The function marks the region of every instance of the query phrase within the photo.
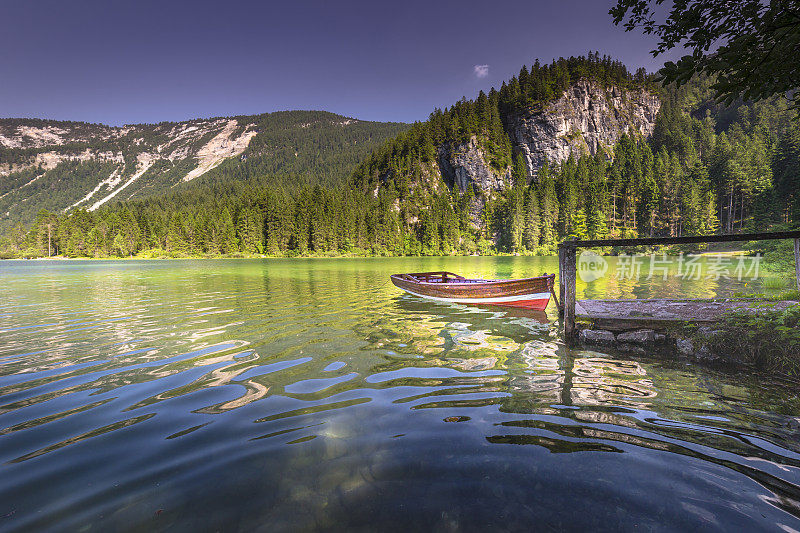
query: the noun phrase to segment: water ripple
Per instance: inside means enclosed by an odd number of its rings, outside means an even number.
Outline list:
[[[347,526],[359,529],[484,529],[502,522],[509,529],[526,529],[534,523],[546,529],[800,529],[800,388],[792,381],[698,368],[650,357],[568,349],[559,342],[549,315],[437,304],[398,294],[385,280],[394,271],[453,269],[476,275],[525,276],[554,266],[524,258],[433,258],[359,261],[262,261],[85,263],[0,264],[5,283],[0,288],[0,520],[2,530],[61,529],[326,529]]]

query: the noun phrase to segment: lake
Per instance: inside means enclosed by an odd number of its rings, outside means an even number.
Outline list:
[[[432,303],[400,293],[387,279],[390,273],[443,269],[483,277],[522,277],[557,271],[555,258],[456,258],[294,259],[174,261],[0,261],[0,531],[306,530],[457,531],[504,530],[641,530],[800,531],[800,388],[796,382],[747,372],[716,370],[676,360],[567,349],[556,336],[552,303],[547,319],[515,311]],[[578,297],[691,297],[726,296],[753,286],[754,282],[675,276],[625,279],[612,257],[608,276],[578,286]]]

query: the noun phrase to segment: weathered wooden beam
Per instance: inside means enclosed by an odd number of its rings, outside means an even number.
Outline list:
[[[569,345],[575,341],[577,335],[575,324],[576,284],[576,248],[572,246],[567,246],[563,248],[563,277],[562,286],[564,290],[562,302],[563,308],[564,336],[565,342]]]
[[[692,300],[655,299],[618,300],[579,300],[576,305],[576,317],[589,320],[592,324],[592,329],[599,329],[617,332],[640,329],[653,329],[659,331],[664,331],[687,323],[702,324],[718,323],[723,315],[732,311],[756,314],[770,310],[783,310],[795,305],[797,301],[772,301],[761,298],[715,298]]]
[[[563,318],[563,311],[565,290],[564,275],[564,271],[563,267],[564,263],[564,248],[559,247],[558,251],[559,269],[558,275],[559,283],[559,301],[561,302],[561,306],[559,308],[559,313]]]
[[[796,283],[798,291],[800,291],[800,238],[796,238],[794,241],[794,253],[796,273]]]
[[[564,241],[558,247],[584,247],[619,246],[636,246],[682,244],[689,244],[719,242],[740,242],[764,240],[789,239],[800,239],[800,230],[792,231],[738,234],[732,234],[701,236],[645,238],[633,239],[605,239]]]

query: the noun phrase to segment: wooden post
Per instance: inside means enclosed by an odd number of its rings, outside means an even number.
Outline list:
[[[794,253],[796,273],[796,282],[798,291],[800,291],[800,239],[796,238],[794,240]]]
[[[564,310],[564,335],[565,341],[568,345],[572,344],[576,337],[575,318],[576,290],[576,247],[572,245],[563,246],[563,276],[562,286],[564,291],[562,303]]]
[[[558,273],[559,285],[559,301],[561,302],[561,306],[559,309],[559,314],[563,319],[563,310],[565,290],[564,273],[564,247],[559,246],[558,251],[559,269]]]

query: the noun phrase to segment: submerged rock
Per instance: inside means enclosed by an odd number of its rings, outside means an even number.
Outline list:
[[[467,359],[455,364],[454,366],[466,371],[484,370],[494,368],[498,360],[496,357],[485,357],[479,358]]]
[[[646,353],[645,349],[643,347],[636,344],[627,343],[623,343],[619,345],[618,349],[623,352],[632,353],[642,355]]]
[[[698,334],[706,338],[710,338],[723,332],[720,330],[715,330],[708,326],[703,326],[698,329]]]
[[[706,346],[701,346],[694,354],[694,358],[699,361],[710,362],[716,361],[720,358],[712,353],[710,349]]]
[[[615,344],[615,337],[612,332],[604,330],[597,330],[585,329],[580,331],[579,338],[582,343],[596,344],[600,345],[611,346]]]
[[[694,354],[694,347],[693,343],[690,339],[680,338],[676,340],[676,345],[678,352],[682,355],[688,356]]]
[[[643,329],[634,331],[621,333],[617,336],[617,340],[623,343],[646,344],[650,344],[655,342],[656,336],[654,330],[650,329]]]

